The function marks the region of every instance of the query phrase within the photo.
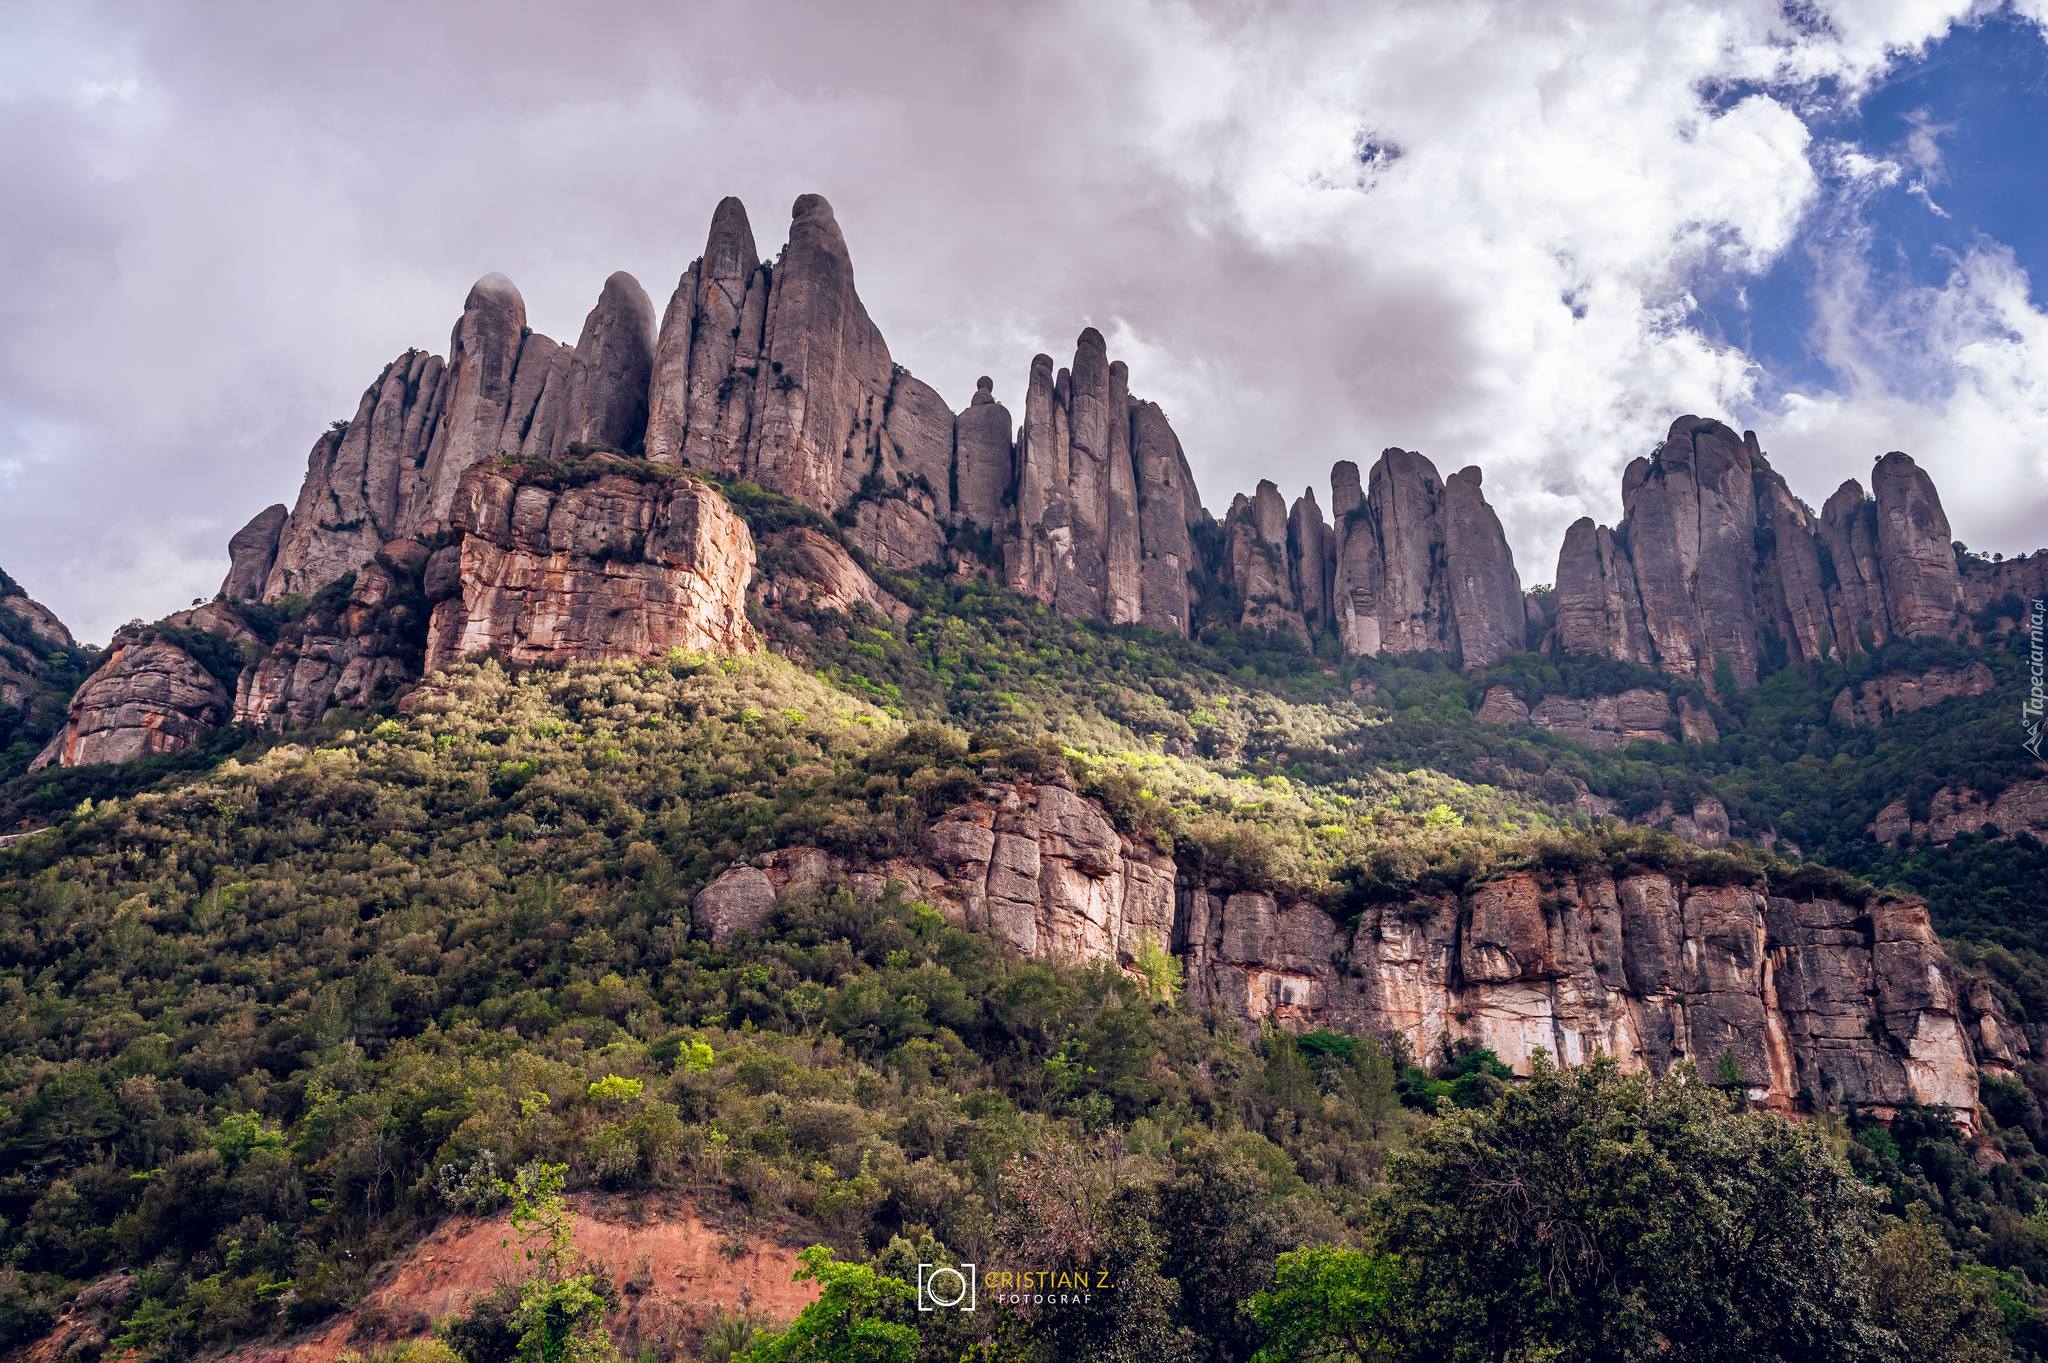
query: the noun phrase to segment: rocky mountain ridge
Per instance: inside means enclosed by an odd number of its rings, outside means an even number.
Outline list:
[[[1623,475],[1624,518],[1613,530],[1583,519],[1567,531],[1552,593],[1526,593],[1476,466],[1443,478],[1423,454],[1388,448],[1364,474],[1349,460],[1333,467],[1328,520],[1311,488],[1290,505],[1269,481],[1212,520],[1166,413],[1132,393],[1129,372],[1093,326],[1082,330],[1069,367],[1033,357],[1016,421],[985,377],[959,412],[895,361],[856,293],[850,252],[829,203],[811,194],[796,200],[783,252],[763,261],[739,200],[719,204],[702,255],[682,273],[657,327],[647,293],[626,273],[609,277],[573,346],[531,330],[517,287],[493,273],[470,289],[445,357],[405,350],[366,388],[354,414],[316,439],[296,503],[267,507],[232,537],[215,636],[258,654],[224,683],[235,720],[273,728],[374,699],[462,652],[563,659],[744,646],[745,553],[710,488],[689,497],[690,515],[720,524],[725,551],[699,545],[707,572],[651,558],[635,569],[654,504],[642,496],[574,494],[558,534],[537,486],[521,486],[488,531],[475,518],[473,474],[500,467],[495,496],[528,471],[605,454],[618,464],[755,484],[836,521],[850,548],[876,564],[998,581],[1063,613],[1190,634],[1214,626],[1277,630],[1354,655],[1438,653],[1472,669],[1533,647],[1638,662],[1725,691],[1784,663],[1836,658],[1895,639],[1969,635],[1972,613],[2007,593],[2043,590],[2044,555],[1994,565],[1959,552],[1930,479],[1903,453],[1878,460],[1869,497],[1847,482],[1816,517],[1771,468],[1755,436],[1688,415]],[[126,717],[79,715],[45,757],[62,764],[177,749],[221,722],[206,688],[163,683],[166,668],[196,680],[160,643],[149,656],[110,652],[84,701]],[[268,643],[233,613],[252,606],[293,612],[334,590],[346,594]],[[1552,728],[1627,736],[1632,727],[1561,715]],[[476,592],[510,572],[472,612],[448,605],[457,579]],[[87,738],[144,724],[148,741]],[[431,644],[419,634],[429,612],[442,623]],[[545,575],[551,607],[527,600]],[[678,618],[635,625],[650,608]]]

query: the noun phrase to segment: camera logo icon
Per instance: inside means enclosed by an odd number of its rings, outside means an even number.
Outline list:
[[[930,1312],[941,1309],[956,1309],[968,1312],[976,1311],[978,1281],[976,1264],[961,1262],[958,1266],[926,1263],[918,1266],[916,1286],[917,1292],[917,1307],[920,1312]]]

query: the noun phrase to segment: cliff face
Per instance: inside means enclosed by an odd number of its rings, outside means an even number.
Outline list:
[[[426,593],[432,604],[424,662],[429,671],[472,654],[488,654],[521,663],[660,657],[675,649],[726,654],[752,651],[756,644],[744,611],[754,564],[754,544],[745,524],[718,493],[690,478],[651,480],[630,475],[632,461],[615,460],[616,471],[564,488],[521,478],[519,469],[473,468],[458,487],[452,515],[457,542],[438,550],[427,566]]]
[[[334,708],[372,706],[432,669],[475,652],[523,663],[665,656],[672,648],[730,654],[756,647],[745,609],[755,555],[746,525],[717,492],[689,478],[638,476],[635,459],[601,456],[577,466],[584,481],[565,481],[548,466],[473,466],[457,484],[448,526],[434,536],[435,550],[416,538],[395,538],[330,584],[265,643],[232,605],[216,603],[118,635],[105,660],[74,696],[64,728],[37,759],[36,766],[118,762],[192,748],[230,721],[273,732],[312,723]],[[217,668],[237,653],[253,659],[219,676],[193,650],[204,635],[221,645],[201,650]],[[260,551],[238,560],[231,582],[254,560]]]
[[[1861,902],[1765,884],[1694,883],[1674,871],[1592,869],[1549,876],[1514,872],[1466,889],[1370,907],[1356,923],[1340,923],[1319,906],[1210,885],[1152,848],[1121,837],[1095,803],[1057,786],[994,786],[930,824],[921,857],[854,866],[815,848],[789,848],[728,870],[692,906],[697,929],[721,942],[762,925],[780,894],[809,891],[841,877],[871,895],[893,881],[1031,957],[1135,965],[1147,940],[1179,956],[1190,1001],[1218,1006],[1252,1032],[1264,1026],[1400,1035],[1420,1058],[1462,1039],[1486,1046],[1523,1074],[1539,1049],[1569,1063],[1603,1052],[1659,1073],[1690,1059],[1711,1077],[1734,1067],[1754,1100],[1780,1108],[1849,1107],[1882,1114],[1912,1102],[1945,1109],[1967,1124],[1974,1117],[1978,1065],[2011,1068],[2026,1052],[1986,991],[1964,990],[1917,903]]]

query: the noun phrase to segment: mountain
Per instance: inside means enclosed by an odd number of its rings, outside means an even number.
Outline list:
[[[56,615],[34,600],[5,572],[0,570],[0,771],[19,767],[20,749],[37,747],[63,722],[65,702],[92,659],[92,650],[80,647]]]
[[[467,1363],[516,1356],[521,1290],[447,1277],[444,1256],[575,1212],[601,1267],[582,1310],[648,1347],[708,1351],[812,1240],[894,1283],[931,1261],[1083,1266],[1125,1284],[1112,1309],[939,1321],[877,1305],[925,1356],[1247,1358],[1275,1337],[1255,1305],[1297,1245],[1389,1252],[1418,1313],[1467,1252],[1425,1240],[1417,1171],[1471,1160],[1496,1128],[1510,1162],[1620,1120],[1587,1149],[1637,1152],[1588,1234],[1606,1235],[1683,1183],[1685,1213],[1642,1241],[1703,1256],[1652,1277],[1734,1294],[1708,1314],[1756,1356],[1833,1357],[1758,1303],[1818,1290],[1866,1357],[1901,1357],[1899,1255],[1960,1338],[2047,1357],[2048,937],[2033,906],[2048,865],[2048,776],[2007,723],[2029,666],[2025,598],[2048,591],[2048,554],[1990,563],[1954,544],[1931,480],[1899,453],[1810,513],[1749,436],[1689,415],[1625,474],[1622,523],[1570,528],[1552,588],[1525,591],[1479,471],[1393,448],[1289,503],[1269,481],[1210,516],[1173,428],[1090,327],[1067,368],[1033,357],[1015,419],[988,378],[958,411],[896,364],[863,306],[832,208],[807,194],[772,261],[730,198],[661,314],[630,275],[611,276],[572,345],[532,332],[513,284],[488,274],[469,292],[445,357],[406,350],[313,445],[301,494],[237,531],[216,600],[120,632],[96,661],[0,578],[0,660],[23,715],[0,790],[0,889],[0,1345],[166,1358],[410,1347],[438,1313]],[[1734,1253],[1697,1237],[1786,1235],[1795,1204],[1816,1223],[1781,1252]],[[773,1296],[782,1315],[854,1283],[823,1271]],[[1676,1349],[1699,1323],[1670,1301],[1644,1336]],[[1588,1194],[1576,1154],[1557,1170],[1568,1221]]]
[[[1902,453],[1877,461],[1871,498],[1848,482],[1814,516],[1768,464],[1755,436],[1688,415],[1624,474],[1624,520],[1613,531],[1584,519],[1566,532],[1552,592],[1527,595],[1477,467],[1443,479],[1424,455],[1390,448],[1362,475],[1349,460],[1333,467],[1328,522],[1310,488],[1290,506],[1269,481],[1212,520],[1165,413],[1131,394],[1128,370],[1087,327],[1067,368],[1033,357],[1017,423],[984,378],[960,412],[894,362],[855,291],[851,258],[829,203],[809,194],[796,201],[784,250],[764,263],[738,200],[718,205],[703,254],[682,274],[657,329],[646,292],[626,273],[609,277],[573,346],[531,330],[516,286],[499,274],[477,281],[451,334],[448,358],[407,349],[366,388],[355,414],[318,438],[296,504],[265,508],[234,536],[219,602],[117,641],[43,764],[82,765],[185,750],[229,722],[274,729],[373,701],[454,656],[653,657],[706,631],[738,637],[739,562],[705,544],[717,585],[688,557],[669,563],[655,485],[680,473],[763,488],[835,520],[851,549],[877,564],[997,582],[1069,615],[1196,635],[1221,627],[1282,631],[1353,657],[1433,653],[1475,670],[1531,648],[1641,663],[1727,694],[1786,664],[1842,659],[1895,639],[1975,637],[1974,619],[1993,603],[2048,591],[2048,558],[1990,563],[1957,550],[1932,482]],[[592,621],[638,613],[657,597],[699,597],[732,619],[658,622],[641,637],[610,636]],[[178,630],[263,656],[245,667],[179,654]],[[580,490],[595,473],[552,467],[608,458],[604,492]],[[635,586],[602,565],[640,559]],[[487,490],[470,476],[482,466],[500,470]]]

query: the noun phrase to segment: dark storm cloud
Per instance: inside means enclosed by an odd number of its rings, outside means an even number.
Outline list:
[[[826,193],[848,234],[865,300],[899,359],[962,404],[983,371],[1014,407],[1033,351],[1065,357],[1082,325],[1095,324],[1176,421],[1212,510],[1260,476],[1323,487],[1329,464],[1397,443],[1426,450],[1444,470],[1481,462],[1530,581],[1547,580],[1562,526],[1584,510],[1612,517],[1616,472],[1680,408],[1739,409],[1756,391],[1747,359],[1685,325],[1684,290],[1701,272],[1751,272],[1791,246],[1816,194],[1808,135],[1789,99],[1708,110],[1694,87],[1710,75],[1867,81],[1894,49],[1934,37],[1966,3],[1930,4],[1799,41],[1774,31],[1776,8],[1585,2],[1572,7],[1143,5],[421,6],[51,6],[13,10],[0,73],[0,169],[11,187],[0,230],[11,281],[0,302],[0,563],[90,638],[214,590],[229,533],[265,502],[291,499],[311,441],[403,347],[442,347],[468,283],[494,269],[519,282],[536,328],[572,338],[608,272],[630,268],[661,306],[725,193],[747,201],[762,249],[773,251],[798,193]],[[1849,393],[1811,395],[1791,475],[1811,499],[1827,491],[1798,470],[1876,454],[1841,436],[1871,404]],[[1361,137],[1404,154],[1360,165]],[[2001,382],[2026,381],[2038,349]]]

